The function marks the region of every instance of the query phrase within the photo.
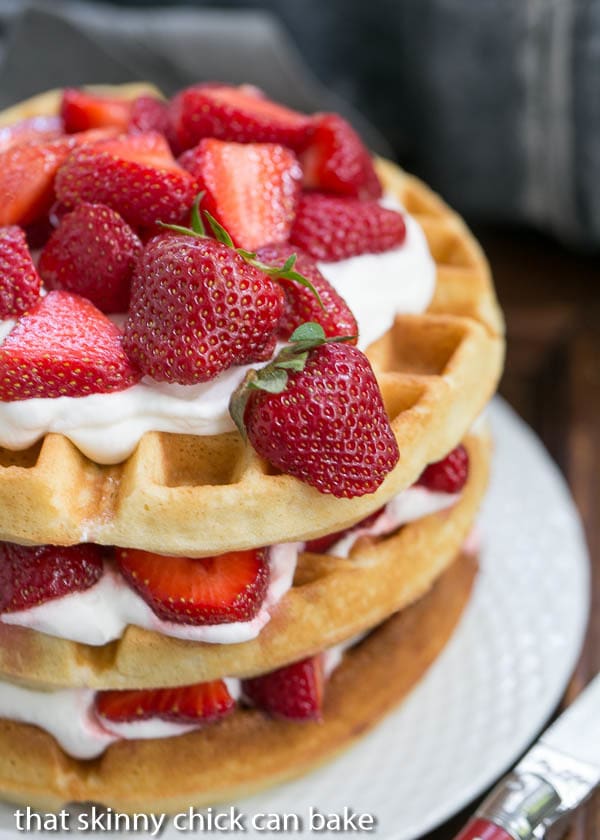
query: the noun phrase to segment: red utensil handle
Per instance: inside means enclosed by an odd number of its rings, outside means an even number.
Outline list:
[[[455,840],[515,840],[506,830],[492,822],[481,818],[477,818],[470,821],[460,833],[456,836]]]

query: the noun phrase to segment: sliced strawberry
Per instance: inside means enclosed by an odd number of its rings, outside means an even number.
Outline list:
[[[0,612],[13,612],[34,607],[53,599],[75,592],[83,591],[94,585],[101,578],[103,570],[102,549],[94,544],[84,544],[67,547],[46,545],[38,546],[23,546],[5,542],[0,544]]]
[[[446,457],[439,461],[429,464],[416,482],[418,486],[423,486],[432,491],[446,493],[459,493],[464,487],[468,478],[469,470],[469,456],[465,447],[461,444],[450,452]]]
[[[299,721],[320,719],[322,710],[324,679],[322,656],[315,656],[255,678],[244,680],[242,684],[242,691],[245,698],[262,710],[275,717]]]
[[[326,113],[314,116],[314,129],[309,144],[300,157],[304,175],[304,185],[309,188],[336,193],[362,199],[378,199],[382,194],[381,185],[374,168],[370,154],[350,124],[339,115]]]
[[[265,351],[272,352],[273,340],[283,309],[284,296],[280,287],[231,248],[210,238],[170,234],[154,238],[147,245],[134,273],[128,320],[125,327],[124,347],[143,371],[157,380],[190,384],[208,381],[231,366],[264,358]]]
[[[194,147],[201,139],[209,137],[242,143],[255,142],[277,143],[293,149],[299,149],[306,145],[312,129],[311,119],[305,115],[273,102],[265,97],[258,89],[247,85],[236,87],[213,83],[186,88],[176,95],[170,103],[168,112],[169,136],[176,151],[182,151]]]
[[[110,129],[88,131],[71,137],[64,137],[50,142],[15,145],[0,153],[0,194],[2,198],[0,205],[0,226],[15,224],[27,225],[40,219],[48,212],[54,200],[54,178],[60,166],[76,146],[91,144],[111,133]]]
[[[105,204],[117,212],[132,226],[149,226],[158,221],[173,223],[184,221],[197,192],[197,186],[192,176],[180,167],[170,155],[166,142],[160,134],[139,134],[108,141],[74,151],[57,175],[55,185],[58,199],[70,208],[81,202]]]
[[[81,297],[62,291],[52,291],[20,319],[0,347],[0,400],[11,401],[40,397],[81,396],[124,389],[138,381],[142,376],[132,365],[121,347],[121,332],[92,303]]]
[[[79,294],[87,298],[105,313],[125,312],[128,308],[131,279],[136,260],[142,251],[142,244],[138,237],[118,214],[105,205],[81,203],[71,212],[64,216],[42,251],[39,261],[39,270],[47,289],[61,289]]]
[[[25,119],[7,126],[0,127],[0,151],[4,151],[14,146],[30,143],[48,142],[59,138],[64,134],[62,120],[57,116],[38,116]]]
[[[341,539],[347,535],[360,529],[369,527],[378,519],[385,509],[385,507],[381,507],[373,513],[354,525],[340,531],[329,534],[319,538],[316,538],[305,543],[305,549],[307,552],[320,553],[324,553]]]
[[[98,715],[108,721],[116,723],[127,723],[155,718],[180,723],[188,723],[201,725],[214,723],[233,711],[235,704],[223,679],[209,682],[173,688],[142,690],[123,690],[101,691],[96,694],[95,708]]]
[[[0,318],[16,317],[21,315],[35,303],[40,296],[41,280],[30,255],[24,231],[16,225],[0,229]]]
[[[402,244],[407,233],[403,216],[398,212],[381,207],[376,201],[361,201],[353,198],[333,196],[315,192],[303,194],[298,202],[296,216],[290,236],[290,242],[308,252],[314,259],[324,261],[337,261],[366,253],[375,253],[389,250]]]
[[[259,250],[258,258],[265,263],[273,265],[283,265],[290,254],[296,254],[294,270],[310,281],[319,295],[322,305],[311,290],[292,280],[281,278],[277,281],[284,291],[286,299],[284,312],[279,323],[279,336],[284,340],[288,340],[295,329],[302,324],[309,321],[320,323],[327,337],[342,336],[358,336],[358,325],[352,312],[344,300],[320,272],[315,261],[308,255],[288,243],[268,246]],[[356,344],[357,337],[349,343]]]
[[[269,243],[283,242],[288,239],[295,212],[295,207],[300,188],[301,171],[294,153],[280,145],[262,143],[242,144],[205,139],[196,148],[185,153],[180,160],[181,165],[190,171],[201,190],[205,191],[202,207],[211,212],[228,231],[236,245],[251,251]]]
[[[132,103],[128,129],[130,133],[139,133],[158,132],[165,135],[167,128],[167,105],[164,101],[152,96],[139,96]]]
[[[117,549],[117,560],[124,576],[161,619],[190,625],[218,624],[252,620],[259,611],[268,587],[270,570],[265,549],[232,552],[214,557],[198,559],[168,557],[139,550]]]
[[[127,130],[132,106],[132,102],[124,99],[99,95],[99,94],[73,88],[66,88],[63,93],[60,111],[66,133],[74,133],[96,128],[115,127],[121,130]]]

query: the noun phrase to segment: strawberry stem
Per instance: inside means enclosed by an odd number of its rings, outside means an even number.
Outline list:
[[[246,409],[252,390],[261,390],[275,394],[282,393],[288,385],[288,371],[301,372],[305,367],[310,351],[328,343],[340,343],[354,340],[357,336],[344,336],[326,337],[323,327],[315,322],[306,322],[297,328],[290,337],[289,342],[268,365],[258,371],[253,369],[249,371],[244,379],[232,395],[229,404],[229,413],[244,439],[247,438],[244,419]]]
[[[215,239],[222,244],[235,250],[246,262],[269,276],[274,280],[284,279],[294,281],[308,289],[316,298],[321,308],[325,311],[324,305],[318,292],[312,283],[300,273],[293,269],[298,255],[292,253],[286,261],[283,266],[275,266],[263,263],[257,257],[256,253],[240,248],[236,248],[228,231],[205,209],[200,212],[200,205],[206,192],[202,191],[195,198],[190,213],[191,228],[179,225],[157,222],[160,227],[185,235],[201,238],[209,238],[202,217],[202,213],[209,225]]]

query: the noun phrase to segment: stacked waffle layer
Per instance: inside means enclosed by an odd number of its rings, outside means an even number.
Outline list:
[[[229,799],[300,774],[342,750],[402,699],[445,645],[468,599],[476,568],[472,531],[488,478],[491,440],[480,416],[498,383],[504,351],[502,322],[485,258],[461,219],[421,183],[386,161],[374,162],[388,204],[404,214],[408,231],[419,239],[432,268],[433,286],[425,310],[391,315],[389,327],[364,346],[398,457],[374,491],[339,498],[278,467],[234,427],[193,435],[161,422],[143,431],[126,457],[97,456],[98,446],[72,429],[43,428],[30,443],[22,414],[19,401],[0,403],[0,533],[13,577],[8,583],[0,576],[0,796],[41,808],[55,808],[68,801],[98,801],[122,811],[164,810]],[[164,117],[165,106],[150,87],[129,86],[117,89],[45,94],[0,115],[5,132],[28,120],[67,118],[68,95],[89,119],[91,105],[111,107],[111,120],[131,119],[130,104],[142,102],[137,111]],[[199,563],[209,590],[218,589],[216,601],[245,574],[244,598],[226,603],[229,613],[204,605],[204,620],[189,619],[168,588]],[[86,585],[35,604],[26,598],[39,582],[23,584],[16,596],[10,588],[48,547],[58,577],[91,575]],[[208,85],[208,98],[224,95],[228,107],[273,112],[256,93]],[[314,145],[297,151],[305,176],[316,158]],[[55,205],[53,225],[59,233],[70,213]],[[391,287],[409,281],[402,276],[385,277],[385,262],[375,269]],[[192,583],[179,599],[199,611]],[[309,130],[318,138],[330,124],[316,116]],[[108,420],[108,438],[118,439],[123,427]],[[26,401],[35,417],[48,399]],[[165,108],[171,116],[184,99]]]

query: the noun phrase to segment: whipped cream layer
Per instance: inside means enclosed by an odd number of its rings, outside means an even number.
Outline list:
[[[409,523],[451,507],[460,498],[460,494],[456,494],[431,491],[425,487],[413,485],[404,491],[398,494],[388,502],[374,522],[366,526],[358,527],[345,535],[328,549],[327,553],[336,556],[346,558],[359,538],[384,536]]]
[[[207,625],[181,624],[160,619],[143,599],[128,583],[112,564],[107,564],[103,576],[95,585],[84,591],[72,593],[29,609],[1,614],[0,622],[29,628],[50,635],[94,646],[102,645],[120,638],[128,625],[133,625],[168,636],[190,641],[217,644],[237,644],[256,638],[270,619],[270,612],[292,585],[301,543],[283,543],[269,548],[270,580],[266,596],[257,615],[250,621]]]
[[[113,464],[125,460],[133,451],[144,434],[151,431],[198,435],[215,435],[231,431],[235,428],[228,411],[229,398],[249,369],[255,365],[231,367],[209,382],[191,386],[157,382],[147,377],[135,385],[122,391],[78,397],[40,398],[11,402],[0,402],[0,446],[13,450],[26,449],[48,433],[59,433],[70,439],[86,456],[100,464]],[[388,330],[396,314],[423,312],[429,304],[435,289],[436,268],[422,230],[416,221],[406,214],[406,241],[400,246],[384,253],[362,255],[333,263],[319,263],[320,270],[346,300],[356,317],[359,327],[359,346],[364,349]],[[11,319],[0,326],[0,342],[10,332],[15,322]],[[392,209],[403,210],[394,197],[386,197],[381,203]],[[112,319],[120,324],[124,319],[117,316]]]
[[[98,715],[95,710],[95,700],[96,692],[90,689],[64,689],[56,691],[40,691],[0,681],[0,718],[37,726],[52,735],[65,752],[77,759],[92,759],[101,755],[110,744],[120,740],[142,740],[175,737],[200,728],[203,724],[179,723],[158,718],[120,723],[114,722]],[[362,634],[322,652],[325,679],[329,678],[342,661],[345,651],[363,638]],[[241,698],[241,683],[240,679],[225,677],[224,681],[232,698],[237,701]]]

